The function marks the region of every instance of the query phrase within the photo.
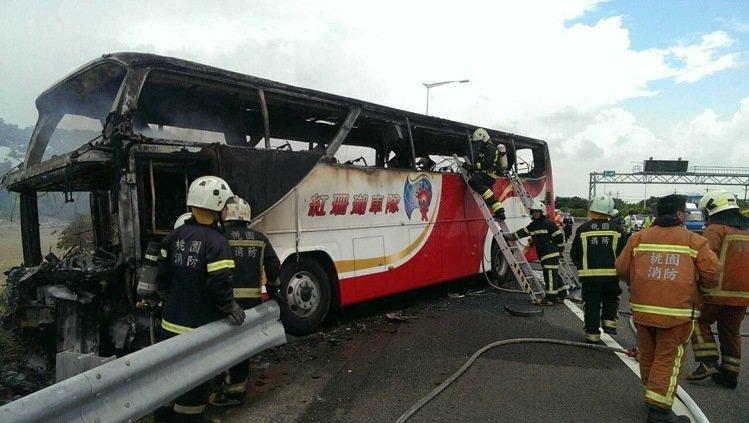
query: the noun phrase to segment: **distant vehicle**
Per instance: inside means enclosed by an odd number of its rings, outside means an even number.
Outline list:
[[[640,214],[636,214],[638,215],[635,215],[635,230],[638,231],[643,229],[644,227],[644,223],[645,215]]]
[[[705,228],[705,224],[704,217],[703,213],[699,210],[694,209],[690,210],[688,209],[689,213],[685,225],[687,229],[697,233],[702,234]]]

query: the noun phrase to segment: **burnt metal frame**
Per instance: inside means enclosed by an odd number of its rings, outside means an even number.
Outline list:
[[[589,175],[589,186],[588,201],[590,202],[596,194],[596,184],[651,184],[674,185],[712,185],[735,186],[743,186],[745,190],[749,189],[749,172],[745,168],[745,173],[721,173],[718,168],[711,167],[712,172],[662,173],[645,172],[639,173],[617,173],[613,176],[605,176],[600,172],[591,172]]]

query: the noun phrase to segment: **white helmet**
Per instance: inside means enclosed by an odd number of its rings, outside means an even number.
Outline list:
[[[619,210],[614,208],[612,211],[611,216],[611,217],[615,217],[619,215]]]
[[[474,131],[472,138],[472,141],[477,141],[488,142],[490,141],[490,137],[488,133],[485,129],[481,128],[479,128]]]
[[[174,230],[184,225],[186,221],[192,217],[192,213],[188,212],[179,216],[175,222],[174,226]]]
[[[189,187],[187,199],[187,206],[200,208],[218,212],[222,210],[227,200],[234,196],[227,182],[217,176],[204,176],[196,179]]]
[[[542,215],[546,216],[547,212],[546,207],[544,203],[543,202],[539,200],[535,200],[529,210],[532,212],[532,211],[537,210],[541,211]]]
[[[739,209],[735,195],[723,189],[718,189],[713,191],[709,191],[705,196],[703,196],[699,203],[699,208],[705,211],[709,216],[725,210],[734,209]]]
[[[223,221],[238,221],[251,222],[251,207],[245,200],[238,196],[234,196],[227,201],[226,206],[226,212]]]
[[[591,202],[589,207],[589,211],[595,212],[607,215],[614,216],[614,202],[607,194],[601,194],[594,197]]]

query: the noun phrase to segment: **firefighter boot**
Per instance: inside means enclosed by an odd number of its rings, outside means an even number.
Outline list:
[[[687,373],[686,378],[688,380],[701,380],[718,374],[717,363],[716,361],[708,361],[704,362],[700,362],[695,370]]]
[[[663,409],[659,407],[652,405],[648,404],[648,414],[646,422],[649,423],[690,423],[691,421],[689,417],[681,415],[677,415],[670,409]]]
[[[731,389],[736,389],[737,385],[737,374],[728,372],[721,369],[718,373],[711,376],[712,380],[716,383],[724,387]]]
[[[506,219],[505,210],[504,208],[500,208],[494,212],[494,216],[493,216],[495,220],[503,221]]]
[[[240,405],[244,403],[245,396],[245,392],[232,394],[232,393],[219,392],[217,393],[213,393],[209,398],[209,404],[215,407],[227,407],[236,406]]]

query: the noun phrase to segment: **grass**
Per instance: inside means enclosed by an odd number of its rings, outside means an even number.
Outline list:
[[[23,260],[23,253],[20,226],[11,226],[9,227],[0,227],[0,238],[4,243],[4,248],[0,249],[0,286],[5,286],[5,277],[4,272],[10,268],[21,264]],[[59,227],[52,228],[43,226],[40,230],[40,236],[42,255],[45,255],[52,247],[52,251],[57,250],[53,247],[57,241],[58,234],[63,229]]]

